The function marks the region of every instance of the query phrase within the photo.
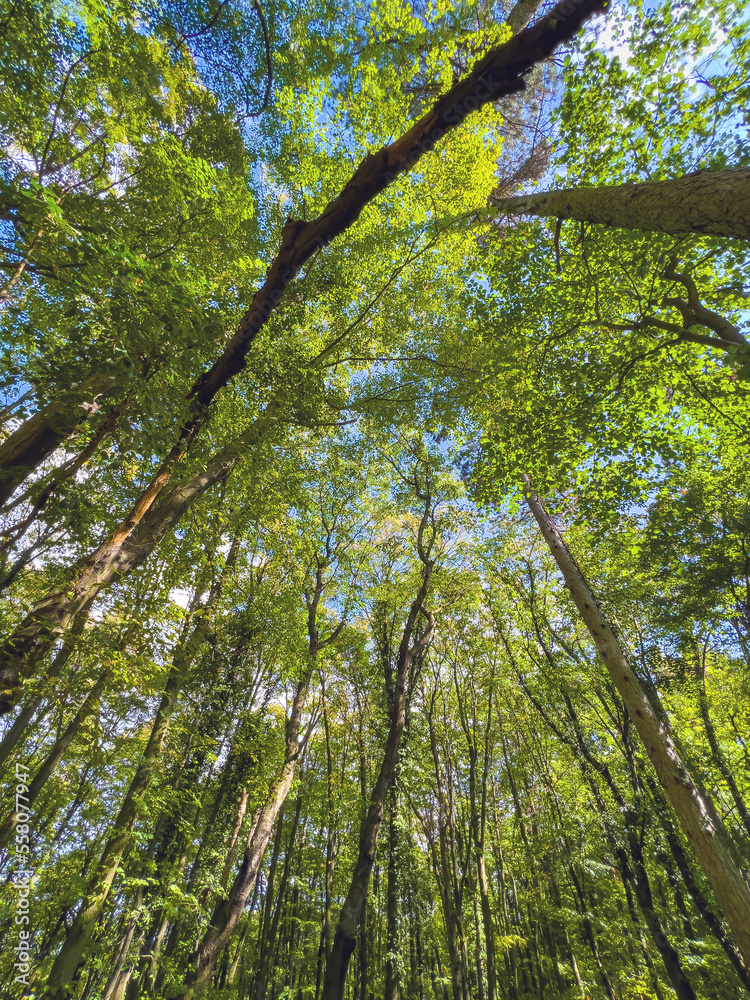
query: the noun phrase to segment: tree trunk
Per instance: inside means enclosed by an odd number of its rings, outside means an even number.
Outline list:
[[[314,560],[314,585],[306,592],[308,643],[309,660],[297,687],[286,726],[285,741],[285,756],[280,775],[270,786],[265,802],[256,813],[249,833],[243,861],[227,897],[216,906],[207,929],[196,947],[184,985],[178,996],[192,998],[200,995],[208,984],[219,956],[229,940],[243,913],[251,890],[255,882],[269,841],[295,776],[297,764],[304,749],[304,742],[300,736],[302,714],[319,653],[337,637],[344,625],[344,617],[326,639],[321,639],[318,620],[319,603],[326,585],[324,571],[330,563],[332,552],[328,547],[324,556],[317,551]]]
[[[31,505],[31,509],[25,517],[8,529],[0,546],[0,552],[5,552],[33,525],[50,498],[64,482],[74,477],[95,453],[103,441],[114,429],[132,401],[132,394],[129,394],[112,407],[105,418],[99,425],[83,449],[62,465],[56,468],[52,474],[31,485],[6,508],[8,512],[21,504]],[[3,588],[10,585],[11,579],[6,578],[2,583]]]
[[[22,680],[31,676],[52,645],[105,588],[130,573],[148,558],[166,534],[174,528],[184,514],[208,489],[226,476],[247,451],[256,445],[274,419],[283,399],[279,394],[244,432],[184,483],[177,485],[156,505],[151,506],[138,522],[132,523],[132,515],[122,523],[97,550],[79,563],[72,580],[67,586],[54,588],[37,604],[0,648],[0,714],[10,711],[20,696]]]
[[[734,858],[729,837],[710,797],[692,776],[675,743],[665,717],[659,714],[647,695],[633,668],[629,657],[600,608],[581,570],[569,550],[559,530],[532,489],[528,477],[524,477],[526,499],[589,631],[646,749],[660,781],[731,928],[746,964],[750,958],[750,890]]]
[[[646,774],[645,780],[656,802],[658,818],[664,830],[669,848],[677,868],[699,915],[723,949],[748,993],[750,993],[750,970],[744,961],[735,943],[731,939],[697,883],[687,854],[672,823],[662,789]]]
[[[648,931],[662,959],[669,981],[679,1000],[696,1000],[696,993],[683,970],[678,953],[671,943],[655,910],[652,895],[650,881],[647,874],[640,844],[637,840],[637,833],[633,828],[633,817],[627,821],[627,835],[630,856],[633,864],[633,872],[628,874]]]
[[[514,6],[509,13],[506,19],[506,23],[511,29],[514,35],[525,28],[530,22],[542,4],[542,0],[517,0]]]
[[[326,846],[324,898],[323,915],[316,966],[315,1000],[319,1000],[324,964],[330,953],[330,948],[332,913],[332,891],[335,849],[333,760],[331,743],[329,718],[325,687],[325,679],[321,676],[321,697],[326,749],[327,787]]]
[[[421,588],[411,606],[400,644],[396,668],[390,726],[380,770],[372,794],[368,811],[360,830],[358,856],[348,891],[339,916],[330,957],[327,963],[323,989],[323,1000],[343,1000],[346,977],[351,957],[355,947],[366,902],[369,882],[374,862],[378,836],[384,813],[386,798],[397,769],[402,734],[406,723],[407,690],[412,664],[431,641],[434,626],[431,615],[423,610],[426,597],[429,590],[434,564],[422,548],[422,538],[431,509],[428,497],[419,532],[419,549],[423,567]],[[410,644],[419,614],[425,614],[429,623],[426,633],[412,645]]]
[[[121,372],[111,370],[94,374],[78,386],[65,392],[27,420],[0,445],[0,507],[5,504],[18,487],[82,424],[90,418],[99,407],[98,400],[109,398],[121,384]]]
[[[190,631],[191,617],[187,619],[186,626],[173,658],[172,667],[159,704],[146,748],[114,822],[112,832],[93,875],[89,880],[86,896],[50,972],[45,995],[54,1000],[64,1000],[69,994],[68,986],[81,966],[89,942],[103,910],[123,856],[128,848],[148,790],[153,772],[158,763],[170,725],[171,717],[187,672],[205,639],[209,623],[209,610],[220,594],[226,578],[238,555],[240,537],[235,536],[221,575],[212,590],[203,608],[197,608],[197,622]]]
[[[524,77],[532,67],[548,58],[558,47],[571,39],[588,19],[605,8],[605,0],[563,0],[536,24],[486,52],[465,76],[434,102],[433,106],[398,139],[365,157],[338,196],[328,204],[318,218],[308,221],[288,219],[282,231],[281,245],[268,270],[266,279],[240,322],[236,333],[212,368],[197,379],[191,394],[205,407],[222,387],[243,369],[249,347],[280,300],[285,288],[312,255],[348,229],[357,219],[365,207],[402,174],[408,173],[437,142],[456,128],[474,111],[488,103],[524,90]]]
[[[170,675],[157,711],[148,743],[143,758],[132,780],[113,826],[114,831],[106,845],[93,877],[89,882],[83,905],[66,937],[64,944],[53,965],[47,984],[47,994],[55,1000],[63,1000],[70,995],[68,986],[81,966],[86,949],[103,910],[123,856],[129,845],[155,767],[158,762],[183,677],[174,670]]]
[[[717,738],[710,712],[710,708],[705,683],[705,664],[703,656],[698,653],[698,696],[700,713],[706,735],[710,748],[713,762],[728,787],[746,834],[750,837],[750,812],[735,779],[733,771]]]
[[[144,898],[144,886],[139,886],[137,891],[132,913],[128,917],[124,933],[121,938],[114,967],[109,976],[102,994],[102,1000],[119,1000],[123,997],[131,974],[130,970],[122,971],[130,951],[136,932],[138,924],[138,914]]]
[[[109,667],[105,667],[61,735],[57,739],[37,771],[28,788],[25,809],[30,810],[39,793],[55,769],[61,758],[76,736],[82,724],[96,709],[99,700],[110,677]],[[17,812],[13,811],[0,826],[0,848],[5,847],[14,834]]]
[[[273,950],[270,941],[270,930],[274,914],[275,886],[276,877],[283,838],[283,825],[284,803],[281,808],[277,817],[276,829],[262,907],[259,917],[259,926],[257,940],[258,964],[262,964],[264,952]],[[255,979],[256,984],[258,978],[257,973]],[[259,882],[256,878],[256,887]]]
[[[238,839],[244,819],[247,807],[248,795],[246,788],[243,787],[237,813],[231,835],[227,854],[219,883],[222,889],[226,888],[228,880],[234,861],[236,854]]]
[[[400,1000],[398,950],[398,884],[396,810],[397,806],[396,785],[394,781],[389,791],[388,840],[388,864],[386,886],[386,960],[384,994],[384,1000]]]
[[[309,671],[297,687],[286,729],[285,758],[280,775],[271,785],[265,801],[255,816],[247,843],[242,863],[227,897],[216,906],[207,929],[197,947],[184,986],[176,996],[193,998],[200,995],[208,984],[216,962],[241,917],[259,870],[267,846],[272,836],[277,817],[291,787],[302,748],[299,742],[301,719],[309,685],[310,675]]]
[[[273,907],[273,914],[269,924],[266,928],[260,946],[259,963],[254,986],[253,993],[255,1000],[265,1000],[268,983],[268,978],[272,956],[277,939],[279,923],[289,880],[292,856],[301,812],[302,798],[298,795],[290,831],[288,844],[283,867]],[[267,902],[269,909],[272,900],[268,897]]]
[[[65,636],[60,648],[44,678],[40,679],[40,689],[29,697],[0,743],[0,767],[4,764],[20,741],[27,727],[44,701],[52,698],[56,681],[74,651],[86,625],[89,608],[85,608],[77,617],[75,624]]]
[[[673,180],[588,188],[574,188],[492,200],[498,215],[528,215],[576,220],[628,229],[651,231],[679,235],[695,233],[750,239],[750,168],[738,167],[714,170],[702,170]]]

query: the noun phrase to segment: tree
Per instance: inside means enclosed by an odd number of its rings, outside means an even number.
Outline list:
[[[672,180],[640,184],[568,189],[493,200],[499,215],[533,215],[673,234],[702,233],[746,239],[750,236],[748,199],[750,191],[750,171],[743,167],[712,171],[702,171]]]

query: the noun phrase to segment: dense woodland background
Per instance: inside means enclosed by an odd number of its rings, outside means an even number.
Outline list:
[[[0,513],[1,996],[9,998],[279,1000],[737,1000],[750,994],[750,355],[745,340],[750,209],[750,17],[740,0],[713,3],[565,0],[557,8],[531,0],[368,0],[3,0],[0,4],[0,322],[2,326]],[[29,910],[19,909],[25,871],[32,871]]]

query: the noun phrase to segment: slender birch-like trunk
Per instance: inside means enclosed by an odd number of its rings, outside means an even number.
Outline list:
[[[634,669],[628,652],[620,641],[600,607],[584,575],[567,546],[562,534],[533,489],[529,476],[524,476],[526,501],[537,522],[572,596],[631,718],[657,774],[659,780],[704,873],[712,887],[718,904],[732,931],[745,962],[750,961],[750,887],[734,856],[729,836],[711,798],[692,774],[672,735],[665,715],[652,704]]]

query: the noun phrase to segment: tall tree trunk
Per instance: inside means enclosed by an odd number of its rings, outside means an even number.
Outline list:
[[[260,945],[259,961],[253,991],[254,1000],[265,1000],[272,955],[277,941],[278,929],[290,874],[292,857],[301,813],[302,798],[298,795],[289,835],[289,840],[280,879],[273,904],[273,914]],[[267,899],[268,910],[270,911],[271,899]]]
[[[480,772],[476,733],[477,722],[475,709],[470,720],[462,701],[459,697],[459,716],[466,740],[469,756],[469,777],[471,832],[477,883],[480,899],[485,948],[485,958],[487,982],[487,1000],[497,1000],[497,972],[495,939],[485,857],[485,847],[487,816],[487,794],[489,779],[491,748],[490,732],[492,724],[494,674],[488,695],[487,716],[483,734],[484,746]]]
[[[78,615],[74,626],[65,635],[60,649],[45,676],[38,682],[39,690],[28,698],[0,744],[0,767],[4,764],[20,741],[36,713],[45,700],[52,700],[55,683],[73,653],[84,630],[88,617],[89,606]]]
[[[262,962],[262,957],[267,950],[272,950],[272,943],[270,939],[270,933],[274,912],[274,903],[278,895],[275,890],[276,877],[279,867],[278,863],[282,846],[284,829],[283,825],[284,805],[283,803],[277,818],[276,828],[264,896],[263,897],[262,908],[259,914],[259,926],[257,940],[258,965]],[[259,882],[256,878],[256,887]]]
[[[397,784],[394,780],[388,795],[388,860],[386,887],[386,960],[384,992],[384,1000],[399,1000],[400,994],[398,950],[398,879],[397,856],[398,845],[396,823],[397,798],[396,793]]]
[[[369,882],[374,864],[378,834],[382,823],[387,795],[396,774],[402,735],[406,724],[407,699],[412,665],[428,645],[433,635],[434,621],[424,604],[430,589],[435,562],[430,556],[434,542],[434,530],[427,544],[424,538],[429,529],[434,508],[429,490],[423,494],[416,490],[425,503],[417,535],[417,548],[422,567],[422,580],[420,588],[410,608],[400,642],[394,675],[390,725],[380,769],[370,800],[369,808],[360,829],[358,855],[347,894],[339,915],[332,948],[326,967],[323,990],[323,1000],[343,1000],[345,983],[351,956],[355,948],[363,913],[366,905]],[[422,614],[429,623],[424,634],[412,644],[412,639],[418,619]]]
[[[166,973],[165,966],[179,944],[183,922],[172,915],[166,901],[162,900],[152,916],[150,929],[141,946],[139,959],[126,995],[126,1000],[142,995],[159,996]],[[204,813],[206,782],[192,804],[191,814],[184,815],[182,809],[164,815],[161,820],[166,826],[159,852],[159,861],[166,867],[158,870],[157,877],[162,884],[165,878],[172,881],[181,876],[187,866],[189,846],[193,841],[198,823]],[[173,783],[174,791],[191,789],[197,785],[205,764],[209,747],[219,745],[217,731],[224,704],[220,686],[201,707],[198,729],[189,736],[183,764]],[[224,806],[232,772],[225,765],[211,809],[204,824],[204,834],[185,886],[186,895],[192,895],[208,839]],[[196,748],[192,748],[195,735]]]
[[[22,680],[31,676],[51,646],[104,589],[123,578],[147,559],[168,532],[174,528],[185,513],[208,489],[226,477],[242,456],[255,446],[275,419],[282,404],[282,394],[277,394],[264,411],[246,430],[185,482],[177,485],[157,504],[149,507],[134,520],[132,513],[95,552],[81,561],[68,585],[54,588],[37,604],[0,648],[0,714],[10,711],[20,696]]]
[[[330,953],[331,942],[332,894],[335,842],[334,821],[334,794],[333,761],[329,717],[325,686],[325,679],[321,676],[321,697],[326,749],[327,787],[326,848],[324,898],[323,915],[316,966],[315,1000],[319,1000],[324,966]]]
[[[242,863],[227,897],[216,905],[208,927],[196,948],[180,997],[198,997],[209,982],[219,956],[228,942],[242,915],[281,810],[294,780],[298,761],[304,749],[300,734],[302,717],[310,684],[320,652],[336,639],[344,625],[345,619],[323,640],[320,635],[318,617],[319,604],[326,586],[325,573],[333,554],[329,537],[324,555],[316,551],[314,559],[314,583],[305,594],[307,610],[308,650],[309,658],[297,687],[286,724],[284,761],[278,778],[271,784],[264,803],[256,813],[250,830]]]
[[[371,952],[369,926],[369,907],[367,895],[363,905],[359,931],[358,958],[358,986],[359,1000],[369,1000],[370,988],[370,956]],[[362,714],[360,714],[358,738],[359,742],[359,779],[362,810],[360,817],[360,827],[364,824],[367,813],[368,788],[366,748],[364,735]],[[327,960],[330,960],[330,947]]]
[[[68,986],[81,966],[88,945],[108,898],[121,861],[131,842],[134,829],[141,812],[154,770],[158,763],[170,725],[171,717],[187,672],[205,639],[210,621],[209,612],[220,594],[228,574],[238,555],[240,538],[237,534],[232,544],[222,572],[202,608],[195,604],[193,610],[197,620],[191,629],[191,617],[187,622],[173,659],[172,667],[163,692],[144,754],[127,791],[98,864],[88,884],[83,903],[54,962],[47,984],[45,995],[54,1000],[64,1000],[69,994]]]
[[[694,233],[750,239],[750,168],[736,167],[716,170],[702,170],[673,180],[588,188],[574,188],[492,200],[499,215],[530,215],[603,224],[620,228],[650,231],[679,235]]]
[[[628,819],[626,829],[630,856],[633,866],[633,872],[628,871],[627,860],[623,858],[625,873],[633,888],[648,931],[662,959],[669,981],[679,1000],[696,1000],[696,994],[682,967],[679,955],[667,936],[666,931],[655,910],[650,883],[646,869],[641,846],[632,819]]]
[[[281,772],[269,789],[266,799],[254,818],[241,866],[226,898],[217,904],[207,928],[196,949],[184,986],[176,997],[195,997],[200,995],[208,984],[217,960],[239,921],[258,873],[267,846],[272,836],[279,812],[291,788],[302,747],[299,741],[301,721],[311,675],[307,671],[297,688],[286,727],[285,756]]]
[[[646,749],[660,781],[731,928],[746,963],[750,960],[750,890],[735,860],[728,835],[711,799],[691,774],[676,745],[664,715],[657,712],[634,671],[628,654],[601,610],[580,568],[567,547],[562,535],[525,477],[526,499],[589,631]]]
[[[84,700],[37,770],[28,787],[26,809],[29,810],[66,751],[75,738],[84,722],[96,709],[99,700],[110,678],[110,669],[106,666],[89,691]],[[0,826],[0,848],[5,847],[14,834],[16,817],[14,810]]]
[[[228,880],[235,858],[239,836],[246,812],[248,797],[247,789],[243,787],[234,824],[231,834],[227,854],[219,883],[222,890],[226,888]]]
[[[604,833],[616,858],[626,891],[632,889],[650,936],[663,961],[668,979],[680,1000],[696,1000],[696,994],[682,967],[679,955],[671,943],[654,907],[650,880],[643,855],[639,818],[642,809],[640,805],[640,787],[636,777],[635,762],[628,748],[629,723],[624,729],[623,740],[631,769],[631,779],[636,802],[635,806],[627,801],[614,779],[608,765],[597,758],[591,750],[570,697],[564,686],[561,692],[575,736],[575,740],[566,736],[525,683],[521,681],[524,692],[555,735],[572,749],[598,808]],[[609,827],[606,806],[590,770],[599,774],[609,789],[623,821],[627,851],[620,844]],[[541,630],[537,629],[537,634],[544,647],[549,662],[554,666],[554,660],[541,635]]]
[[[117,953],[117,957],[113,968],[108,978],[102,993],[102,1000],[122,1000],[131,974],[130,970],[123,971],[129,953],[135,936],[138,924],[138,913],[143,902],[144,892],[143,886],[139,886],[137,891],[132,913],[128,917]]]

